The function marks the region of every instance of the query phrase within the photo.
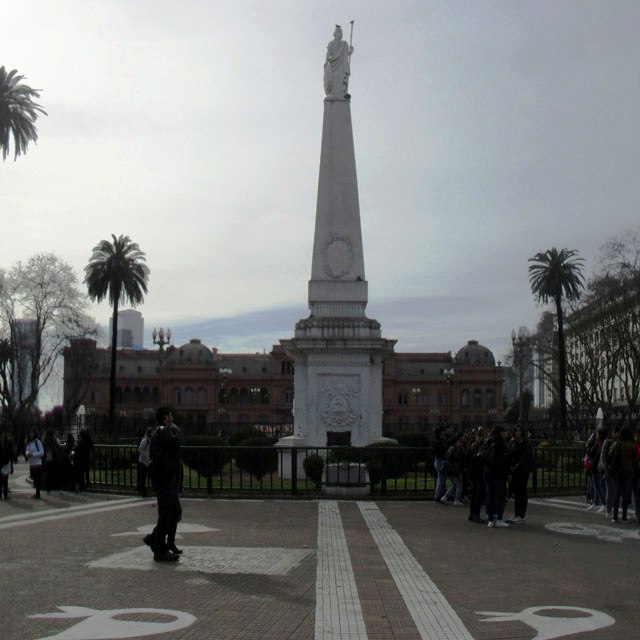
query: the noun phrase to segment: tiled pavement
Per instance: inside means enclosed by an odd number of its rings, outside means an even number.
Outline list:
[[[41,501],[31,500],[25,466],[19,465],[13,478],[10,500],[0,505],[0,640],[84,640],[119,638],[276,640],[389,639],[477,640],[570,637],[578,639],[608,640],[640,638],[640,537],[637,524],[614,525],[595,512],[586,512],[580,497],[531,501],[526,524],[501,530],[467,522],[467,509],[428,502],[368,501],[183,500],[184,519],[179,529],[184,554],[178,563],[155,563],[141,538],[153,525],[156,513],[154,500],[45,492]]]

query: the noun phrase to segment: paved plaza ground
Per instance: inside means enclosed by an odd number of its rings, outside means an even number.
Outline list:
[[[139,638],[225,640],[431,639],[435,640],[548,639],[567,636],[582,640],[640,639],[640,538],[638,524],[613,524],[600,514],[585,511],[583,497],[531,500],[526,524],[498,530],[467,521],[467,508],[408,501],[326,500],[317,501],[184,499],[178,544],[185,552],[178,563],[156,563],[141,538],[156,522],[155,500],[94,494],[44,493],[42,500],[32,500],[26,466],[19,464],[12,478],[10,500],[0,503],[0,636],[2,640]]]

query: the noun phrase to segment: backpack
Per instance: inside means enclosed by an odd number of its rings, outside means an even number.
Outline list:
[[[600,454],[597,465],[597,468],[600,473],[603,474],[607,471],[607,461],[608,453],[611,448],[613,441],[609,439],[606,439],[603,444],[601,449]]]
[[[622,468],[622,456],[619,444],[614,442],[613,445],[609,447],[606,459],[606,471],[609,477],[617,476]]]

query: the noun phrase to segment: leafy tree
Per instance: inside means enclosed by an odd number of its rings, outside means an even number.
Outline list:
[[[35,123],[40,113],[47,115],[43,108],[35,102],[33,98],[39,98],[39,90],[35,90],[23,83],[24,77],[15,69],[7,73],[4,65],[0,69],[0,147],[4,161],[9,154],[11,136],[13,140],[14,162],[20,154],[24,154],[30,141],[36,142],[38,137],[37,130]]]
[[[96,341],[92,339],[80,338],[72,338],[69,345],[64,350],[63,354],[64,364],[64,390],[63,407],[65,416],[68,421],[74,415],[84,401],[94,379],[95,369],[99,362],[96,349]]]
[[[568,349],[568,386],[571,393],[573,409],[579,413],[594,415],[599,407],[603,410],[605,423],[609,423],[621,402],[627,404],[627,415],[629,426],[634,427],[633,416],[637,414],[640,391],[640,287],[640,225],[608,240],[601,248],[599,268],[592,279],[588,282],[583,304],[567,317],[567,326],[570,343]]]
[[[33,256],[26,263],[18,262],[6,272],[0,269],[0,399],[4,417],[15,425],[17,431],[32,415],[40,391],[55,372],[61,349],[70,339],[95,334],[95,327],[85,314],[86,301],[78,286],[78,280],[71,266],[49,252]]]
[[[129,301],[132,307],[142,303],[147,292],[149,270],[145,263],[145,253],[141,251],[137,243],[132,242],[128,236],[116,236],[112,234],[113,241],[102,240],[94,248],[88,264],[85,268],[85,282],[87,286],[89,297],[98,302],[108,297],[113,309],[112,320],[109,420],[112,431],[115,424],[115,402],[118,312],[120,302]]]
[[[544,252],[539,252],[529,260],[529,279],[532,292],[539,302],[546,304],[552,300],[555,306],[558,335],[558,358],[559,394],[561,421],[561,428],[566,431],[567,425],[566,368],[566,351],[564,329],[564,318],[563,301],[578,299],[584,286],[584,278],[582,274],[583,259],[577,257],[577,251],[566,249],[559,250],[554,247]]]

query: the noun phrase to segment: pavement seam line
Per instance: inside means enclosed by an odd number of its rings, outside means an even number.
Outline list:
[[[375,503],[357,502],[359,509],[408,609],[422,640],[473,640],[473,638],[444,596],[413,555],[397,532],[393,529]]]
[[[367,633],[345,535],[337,501],[320,501],[318,507],[318,521],[316,595],[315,640],[367,640]]]

